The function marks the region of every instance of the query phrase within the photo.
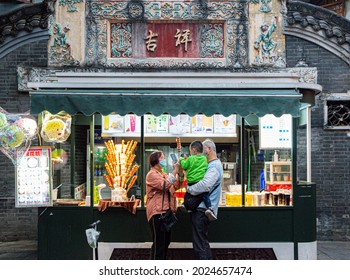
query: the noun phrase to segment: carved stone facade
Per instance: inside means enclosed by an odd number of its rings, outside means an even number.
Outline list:
[[[249,2],[249,0],[205,1],[130,1],[125,0],[117,1],[88,0],[84,3],[75,2],[74,14],[66,9],[69,1],[56,3],[56,9],[55,24],[61,25],[63,29],[71,30],[67,36],[71,49],[71,59],[67,62],[55,58],[55,49],[51,49],[50,60],[50,66],[71,65],[71,61],[79,61],[79,65],[86,66],[103,67],[125,69],[168,69],[172,70],[183,69],[229,69],[233,70],[253,67],[285,67],[285,44],[282,32],[283,4],[278,1],[262,1],[262,7]],[[197,33],[190,31],[192,36],[197,36],[198,44],[198,50],[192,51],[192,55],[164,56],[150,55],[140,47],[145,45],[145,39],[149,34],[149,26],[156,23],[165,26],[169,25],[192,26],[197,25],[195,29]],[[269,59],[259,59],[264,51],[263,46],[254,49],[254,42],[260,33],[261,27],[264,23],[275,21],[274,31],[271,35],[270,42],[275,42],[274,49],[269,51]],[[192,50],[195,44],[192,40]],[[193,52],[198,53],[195,57]],[[50,44],[53,44],[52,38]]]

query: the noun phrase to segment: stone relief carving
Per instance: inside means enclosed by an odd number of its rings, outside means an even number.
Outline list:
[[[29,91],[31,90],[27,85],[28,82],[45,82],[47,83],[52,82],[56,80],[55,73],[58,72],[51,69],[45,68],[31,67],[33,68],[24,67],[20,65],[20,66],[17,67],[18,89],[20,91]]]
[[[299,77],[299,82],[304,83],[312,83],[317,84],[317,68],[310,68],[303,67],[299,68],[288,68],[288,72],[295,74],[297,74]]]
[[[271,0],[250,0],[250,3],[253,4],[259,4],[261,2],[262,4],[260,8],[260,11],[264,13],[268,13],[271,12],[272,9],[270,5],[268,4],[271,3]]]
[[[146,68],[150,67],[179,69],[179,67],[192,69],[219,68],[246,67],[248,63],[248,0],[238,1],[216,2],[207,2],[203,0],[198,1],[174,2],[144,2],[135,0],[127,2],[89,0],[87,3],[87,39],[86,62],[88,66],[96,65],[98,66],[102,65],[110,67],[127,68]],[[225,28],[226,35],[221,34],[216,30],[208,31],[201,40],[201,46],[205,48],[201,50],[203,58],[187,60],[175,59],[158,59],[157,62],[151,62],[146,59],[135,59],[129,56],[133,52],[130,48],[119,57],[120,51],[116,47],[119,43],[115,43],[117,39],[111,42],[112,55],[107,54],[107,26],[118,21],[125,21],[130,22],[143,20],[147,21],[160,20],[197,20],[203,18],[210,20],[215,20],[226,21]],[[213,59],[219,55],[218,49],[221,44],[224,44],[225,52],[225,56],[223,60]],[[218,40],[214,44],[210,43],[205,38],[211,32]],[[226,43],[221,39],[226,37]],[[217,48],[214,52],[212,48]]]
[[[267,22],[260,26],[261,32],[257,37],[254,43],[254,47],[257,51],[257,54],[254,60],[253,65],[258,66],[264,66],[285,67],[286,63],[282,53],[279,49],[276,53],[277,42],[273,40],[272,36],[277,27],[276,20],[276,16],[269,25]]]
[[[62,6],[67,6],[67,11],[72,13],[73,12],[77,12],[78,10],[76,4],[79,3],[83,2],[83,0],[59,0],[59,5]]]
[[[287,0],[280,0],[281,4],[280,14],[281,13],[283,15],[287,15],[288,10],[287,7]]]
[[[254,47],[257,51],[258,49],[258,54],[255,59],[255,63],[260,64],[270,64],[272,63],[275,56],[274,51],[276,47],[277,43],[272,39],[272,34],[276,29],[277,25],[276,24],[276,19],[275,19],[270,23],[272,24],[264,23],[260,26],[261,32],[256,39],[254,43]]]
[[[204,28],[202,30],[201,41],[201,45],[202,57],[209,58],[222,57],[223,53],[224,44],[224,40],[223,25],[221,24],[203,24]]]
[[[128,18],[132,20],[140,20],[144,19],[145,13],[145,9],[143,3],[139,1],[133,0],[127,3],[127,10]]]
[[[61,65],[68,66],[75,66],[80,64],[79,61],[74,59],[71,54],[71,47],[69,43],[67,42],[67,38],[66,34],[69,32],[69,28],[67,27],[62,28],[61,24],[56,23],[53,30],[54,41],[52,46],[50,47],[49,58],[50,65],[57,66]]]
[[[111,23],[110,30],[111,28],[111,57],[114,58],[126,58],[131,57],[132,53],[131,36],[132,38],[131,27],[132,29],[131,23]]]

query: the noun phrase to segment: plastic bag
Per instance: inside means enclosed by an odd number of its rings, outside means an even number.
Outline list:
[[[97,241],[99,237],[100,234],[101,233],[93,228],[88,228],[90,229],[86,229],[87,242],[91,248],[97,248]]]

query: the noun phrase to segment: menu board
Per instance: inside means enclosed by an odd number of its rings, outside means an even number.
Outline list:
[[[16,167],[16,192],[15,201],[16,207],[33,207],[52,206],[52,201],[51,192],[52,188],[51,163],[51,149],[44,147],[31,147],[21,159]]]
[[[178,135],[189,133],[191,132],[191,120],[190,116],[183,114],[179,114],[181,115],[174,116],[170,116],[169,121],[169,133],[174,134],[180,134]]]
[[[102,116],[102,135],[113,135],[124,132],[124,118],[121,116],[117,114],[113,114],[106,116]]]
[[[186,114],[180,114],[176,116],[171,116],[167,114],[163,114],[159,116],[155,116],[151,114],[146,114],[144,117],[144,121],[145,137],[151,137],[155,135],[159,137],[167,137],[171,135],[178,135],[184,137],[209,137],[212,135],[219,137],[236,137],[237,135],[236,126],[236,115],[225,116],[218,114],[208,117],[202,114],[196,115],[192,117]],[[125,136],[132,137],[141,135],[141,117],[134,114],[128,114],[124,116],[121,116],[117,114],[112,114],[107,116],[102,116],[102,137],[116,137]]]
[[[268,114],[263,117],[259,118],[259,129],[260,149],[276,149],[291,148],[292,144],[292,116],[288,114],[283,115],[280,117],[275,117],[274,115]]]
[[[231,115],[227,117],[217,114],[215,115],[214,116],[214,133],[217,134],[232,134],[236,135],[236,115]]]
[[[135,115],[136,114],[130,114],[123,116],[121,116],[117,114],[113,114],[106,116],[102,116],[102,135],[103,137],[114,136],[118,136],[128,134],[132,135],[137,134],[139,135],[141,130],[141,119],[140,117]]]
[[[124,120],[125,120],[124,124],[124,128],[125,128],[124,132],[128,134],[135,134],[139,135],[141,132],[141,118],[138,116],[134,114],[129,114],[125,116]]]
[[[192,117],[192,133],[199,134],[205,134],[207,133],[212,134],[213,132],[213,119],[212,117],[208,117],[204,115],[197,115]]]
[[[146,133],[168,133],[168,129],[169,115],[161,115],[157,117],[152,115],[145,115],[145,123]]]

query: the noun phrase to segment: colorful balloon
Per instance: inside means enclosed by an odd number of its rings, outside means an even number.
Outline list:
[[[7,118],[5,114],[1,112],[0,113],[0,128],[4,127],[7,123]]]
[[[25,139],[24,133],[22,129],[19,127],[15,125],[9,125],[2,129],[0,139],[1,137],[1,142],[3,146],[13,148],[19,147],[23,142]]]
[[[10,114],[0,107],[0,151],[2,152],[12,161],[14,165],[18,164],[21,158],[25,155],[29,148],[31,144],[31,140],[36,136],[37,132],[37,124],[34,118],[27,114]]]

